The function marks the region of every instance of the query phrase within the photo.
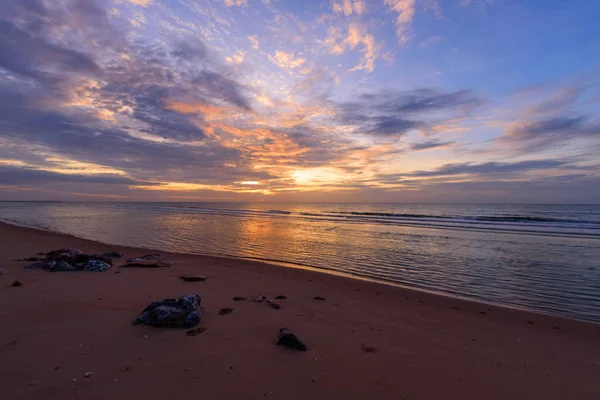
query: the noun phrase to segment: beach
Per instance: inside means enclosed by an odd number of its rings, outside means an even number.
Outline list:
[[[0,223],[0,267],[9,273],[0,277],[0,392],[5,399],[81,399],[178,398],[197,397],[227,399],[324,399],[328,398],[427,399],[600,399],[597,377],[600,372],[600,325],[506,308],[369,281],[239,259],[180,254],[160,253],[173,265],[166,269],[119,268],[122,259],[106,272],[51,272],[23,268],[27,263],[12,260],[60,248],[75,248],[87,252],[119,251],[127,257],[144,255],[151,250],[109,245],[70,236]],[[207,330],[196,336],[186,336],[186,329],[163,329],[130,324],[150,302],[189,293],[199,293],[203,310],[199,326]],[[275,345],[280,327],[290,329],[307,344],[309,351],[301,352]],[[253,301],[233,301],[233,296],[258,297],[284,295],[279,311]],[[197,274],[208,276],[205,282],[183,282],[180,275]],[[233,313],[219,316],[219,308],[232,307]],[[11,287],[15,279],[23,283],[22,287]]]

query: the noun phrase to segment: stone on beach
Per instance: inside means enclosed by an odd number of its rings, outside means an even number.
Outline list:
[[[111,268],[111,264],[104,262],[106,261],[97,260],[91,259],[93,260],[88,260],[83,266],[84,269],[88,271],[97,272],[102,272],[107,270]]]
[[[232,313],[234,309],[232,308],[223,308],[218,311],[219,315],[226,315]]]
[[[13,287],[22,287],[23,285],[20,281],[16,280],[10,285]]]
[[[69,263],[65,261],[60,260],[60,261],[55,262],[54,266],[50,267],[50,271],[55,272],[68,272],[79,271],[80,269],[76,266]]]
[[[162,301],[153,302],[147,307],[143,311],[133,322],[133,324],[142,324],[159,327],[164,327],[189,328],[199,323],[201,312],[200,304],[201,298],[198,294],[190,293],[175,299],[166,299]]]
[[[38,257],[29,257],[25,258],[20,258],[13,260],[16,261],[23,261],[32,262],[36,262],[44,260],[44,258]]]
[[[52,270],[56,264],[56,261],[49,261],[43,260],[45,261],[41,261],[34,264],[24,266],[24,268],[31,269],[41,269]]]
[[[302,351],[306,351],[307,349],[306,345],[292,332],[286,328],[281,328],[279,332],[279,339],[276,345],[281,345]]]
[[[126,260],[127,263],[130,263],[142,261],[151,261],[149,260],[157,261],[162,259],[162,258],[160,254],[148,254],[138,257],[133,257]]]
[[[64,261],[73,264],[77,262],[77,258],[83,254],[80,250],[76,249],[60,249],[49,252],[46,256],[45,261]]]
[[[190,275],[183,275],[185,276],[180,276],[180,279],[187,282],[193,282],[204,281],[206,280],[206,276]]]
[[[149,260],[139,259],[141,260],[127,262],[126,264],[119,266],[122,268],[157,268],[170,267],[171,265],[170,263],[165,261],[159,260]]]

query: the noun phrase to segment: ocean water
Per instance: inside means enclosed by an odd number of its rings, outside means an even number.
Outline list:
[[[335,271],[398,283],[406,286],[459,296],[502,305],[600,322],[600,205],[539,205],[361,204],[255,203],[98,203],[0,202],[0,221],[66,233],[111,244],[135,246],[178,252],[238,257],[271,261]],[[32,253],[48,249],[32,248]]]

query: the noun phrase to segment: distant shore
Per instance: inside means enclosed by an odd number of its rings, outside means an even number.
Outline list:
[[[88,252],[120,251],[127,257],[143,255],[149,250],[103,244],[70,236],[0,223],[0,267],[9,273],[0,276],[0,393],[8,399],[93,399],[168,398],[281,399],[472,399],[595,399],[600,398],[597,376],[600,372],[600,325],[509,309],[362,280],[244,260],[160,252],[173,265],[169,268],[119,270],[120,260],[107,272],[51,272],[22,268],[28,263],[13,260],[60,248],[76,248]],[[203,311],[199,326],[208,330],[194,337],[187,336],[184,329],[162,329],[130,324],[150,302],[193,292],[201,294]],[[309,352],[296,352],[275,345],[277,333],[282,326],[294,331],[308,346]],[[258,302],[231,300],[235,296],[251,297],[284,295],[278,311]],[[207,275],[207,281],[190,283],[178,279],[181,274]],[[235,309],[228,315],[219,315],[218,310],[227,307]],[[23,284],[20,288],[10,286],[16,279]]]

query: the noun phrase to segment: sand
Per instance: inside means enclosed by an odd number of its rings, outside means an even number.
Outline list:
[[[77,248],[85,252],[121,251],[127,256],[145,255],[145,250],[103,244],[63,235],[0,224],[0,267],[10,272],[0,277],[0,399],[175,399],[179,398],[234,399],[600,399],[600,325],[508,309],[376,283],[321,273],[242,260],[162,253],[174,266],[160,269],[113,269],[106,272],[51,272],[21,268],[26,263],[11,260],[62,247]],[[179,296],[194,291],[202,296],[203,312],[200,325],[208,330],[194,337],[187,336],[184,329],[159,329],[130,323],[153,300]],[[274,345],[281,327],[292,329],[309,347],[309,352],[298,352]],[[233,296],[286,295],[278,311],[262,303],[232,301]],[[208,276],[207,281],[188,283],[178,277],[189,272]],[[219,308],[234,308],[231,314],[219,315]],[[25,284],[21,287],[9,286],[15,279]]]

